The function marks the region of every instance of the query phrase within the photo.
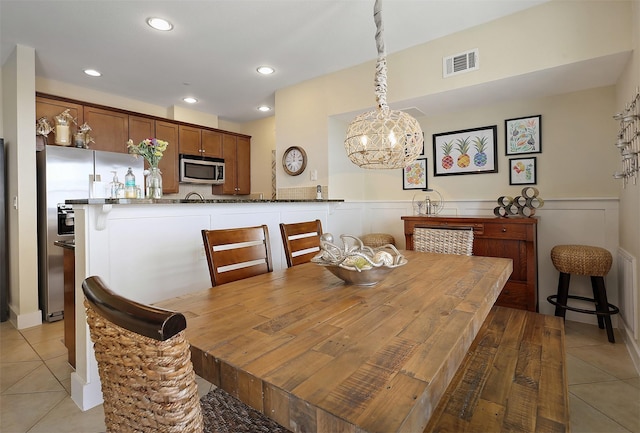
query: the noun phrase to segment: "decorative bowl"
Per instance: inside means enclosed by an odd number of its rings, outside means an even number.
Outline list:
[[[328,265],[320,264],[347,284],[362,286],[371,286],[375,285],[381,281],[395,269],[407,263],[407,259],[403,257],[401,262],[399,264],[391,266],[382,266],[360,271],[343,267],[339,265]]]
[[[373,286],[381,281],[395,269],[406,264],[407,260],[394,246],[390,244],[375,248],[364,246],[359,238],[349,235],[340,235],[344,245],[340,247],[333,244],[333,237],[330,233],[326,233],[321,236],[320,243],[320,251],[311,261],[325,268],[348,284],[362,286]]]

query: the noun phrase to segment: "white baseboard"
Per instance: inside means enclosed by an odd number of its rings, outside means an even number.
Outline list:
[[[623,321],[618,321],[622,326],[619,328],[624,339],[625,344],[630,355],[633,363],[638,374],[640,374],[640,348],[637,343],[633,336],[633,330],[629,329]]]
[[[25,314],[17,314],[11,306],[9,308],[9,320],[13,325],[18,330],[40,325],[42,324],[42,310],[37,310],[33,312]]]

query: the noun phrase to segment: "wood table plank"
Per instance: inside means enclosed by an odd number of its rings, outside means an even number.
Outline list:
[[[323,267],[310,263],[234,282],[162,302],[156,305],[185,313],[188,321],[187,336],[192,346],[192,357],[196,372],[294,431],[316,432],[329,431],[359,433],[421,431],[458,368],[481,325],[512,271],[511,259],[458,256],[406,251],[407,264],[395,270],[376,286],[368,287],[346,285]],[[530,372],[523,368],[523,379]]]

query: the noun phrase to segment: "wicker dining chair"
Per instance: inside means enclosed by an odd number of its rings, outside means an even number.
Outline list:
[[[430,252],[448,254],[464,255],[471,256],[473,253],[473,229],[469,228],[454,229],[424,228],[415,227],[413,235],[414,251]]]
[[[320,250],[320,237],[322,234],[322,225],[320,220],[303,222],[295,223],[280,223],[280,229],[286,258],[288,267],[291,267],[300,264],[309,262]]]
[[[227,229],[202,230],[203,241],[209,268],[212,286],[216,286],[226,283],[273,271],[273,266],[267,225]]]
[[[264,431],[282,433],[289,431],[265,415],[248,406],[222,389],[216,388],[199,400],[195,374],[191,360],[190,346],[185,336],[186,322],[185,316],[180,313],[134,302],[111,291],[98,276],[92,276],[84,280],[82,286],[85,297],[84,305],[100,377],[104,403],[105,424],[108,432],[119,433],[137,432],[152,433],[188,433],[203,432],[210,433],[253,432]]]

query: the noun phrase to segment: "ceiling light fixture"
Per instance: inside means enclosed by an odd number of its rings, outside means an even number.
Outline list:
[[[100,77],[102,74],[98,71],[94,69],[85,69],[84,72],[86,74],[93,77]]]
[[[264,105],[260,106],[257,109],[262,112],[266,112],[271,111],[271,107]]]
[[[411,164],[422,152],[424,139],[420,125],[413,117],[406,113],[396,110],[390,110],[386,102],[387,76],[386,53],[383,37],[383,27],[381,13],[381,0],[376,0],[374,6],[374,21],[376,25],[376,33],[375,37],[378,54],[374,84],[376,98],[378,105],[377,109],[359,115],[349,124],[344,144],[347,155],[352,162],[362,168],[371,169],[389,169],[404,168]]]
[[[272,67],[266,66],[261,66],[257,68],[257,72],[263,75],[269,75],[274,73],[275,71]]]
[[[184,100],[183,101],[187,103],[192,104],[197,103],[198,101],[196,98],[192,97],[186,97],[182,99]]]
[[[168,21],[164,19],[156,17],[151,17],[146,20],[148,25],[157,30],[164,31],[169,31],[173,29],[173,25]]]

